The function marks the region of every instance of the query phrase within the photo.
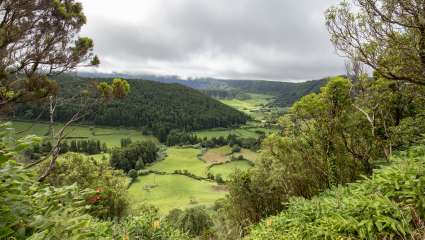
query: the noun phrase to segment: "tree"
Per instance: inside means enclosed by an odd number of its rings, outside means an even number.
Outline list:
[[[169,214],[166,218],[166,221],[172,226],[182,231],[187,233],[193,237],[200,236],[208,231],[212,227],[213,223],[210,217],[204,207],[200,206],[201,207],[196,207],[187,209],[183,211],[178,209],[171,210]]]
[[[1,81],[0,104],[0,109],[4,109],[8,104],[16,102],[24,102],[46,97],[58,90],[55,82],[47,77],[72,70],[79,66],[93,66],[99,64],[99,58],[93,55],[93,41],[89,38],[78,36],[82,26],[87,22],[81,4],[72,0],[42,0],[38,1],[16,0],[2,0],[0,4],[0,77]]]
[[[327,10],[326,17],[328,30],[330,33],[332,41],[336,48],[342,55],[361,62],[365,64],[374,70],[380,75],[389,80],[403,81],[421,85],[425,85],[425,2],[421,0],[414,1],[408,0],[352,0],[345,1]]]
[[[241,147],[237,145],[234,145],[232,148],[232,153],[239,153],[241,151]]]
[[[58,85],[51,77],[74,69],[79,66],[94,66],[100,63],[99,58],[93,55],[93,41],[86,37],[79,37],[79,32],[86,21],[81,4],[72,0],[42,0],[38,1],[16,0],[5,0],[0,2],[0,111],[6,111],[13,103],[30,102],[49,97],[50,106],[49,111],[51,127],[53,123],[53,116],[58,102],[56,96]],[[54,134],[52,126],[50,130],[52,145],[50,152],[50,164],[44,173],[39,178],[40,182],[44,180],[55,167],[56,161],[60,152],[65,130],[71,124],[81,119],[96,106],[100,103],[110,99],[110,97],[123,98],[127,95],[130,88],[127,82],[117,78],[111,84],[101,83],[93,87],[98,91],[91,91],[92,95],[87,91],[78,92],[74,100],[78,99],[79,104],[77,109],[58,132]],[[31,167],[47,159],[43,158],[27,167]]]
[[[56,169],[45,180],[52,185],[58,187],[64,187],[76,183],[81,189],[90,188],[96,190],[96,195],[92,196],[88,201],[92,206],[90,213],[94,216],[106,219],[117,217],[123,217],[128,205],[128,201],[126,191],[127,185],[126,176],[122,171],[116,170],[111,168],[106,161],[98,161],[90,157],[84,157],[83,155],[75,153],[68,153],[61,158],[57,163]],[[50,163],[45,162],[46,165]]]
[[[151,163],[157,160],[157,154],[159,150],[155,143],[151,141],[145,141],[143,142],[136,142],[131,144],[124,148],[116,148],[112,150],[110,162],[111,166],[118,169],[121,169],[127,172],[133,169],[139,170],[143,168],[146,163]]]
[[[137,172],[135,169],[131,169],[128,173],[128,175],[133,181],[138,177],[138,173]]]

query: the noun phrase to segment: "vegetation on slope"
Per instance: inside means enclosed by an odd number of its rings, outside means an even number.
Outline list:
[[[256,240],[297,239],[367,239],[371,240],[380,239],[423,239],[425,232],[425,226],[423,220],[425,216],[425,145],[413,147],[392,158],[393,163],[389,166],[374,171],[373,176],[361,181],[327,191],[309,200],[302,198],[292,198],[286,206],[287,209],[277,216],[265,219],[258,226],[254,227],[251,233],[246,239]]]
[[[200,92],[178,84],[165,84],[156,82],[140,80],[129,80],[131,91],[127,98],[109,103],[102,107],[96,112],[88,115],[84,120],[86,123],[109,126],[116,126],[135,127],[144,129],[145,133],[152,134],[158,137],[161,141],[165,141],[169,132],[174,129],[180,129],[188,131],[221,127],[228,127],[243,124],[248,120],[248,116],[205,95]],[[91,80],[83,79],[71,76],[62,76],[60,83],[62,97],[69,99],[77,92],[82,91]],[[49,119],[48,113],[39,105],[24,105],[16,109],[15,116],[30,118],[35,118],[41,113],[40,119],[47,120]],[[65,121],[71,118],[78,107],[77,103],[71,102],[71,103],[58,106],[56,110],[55,117],[56,121]]]
[[[302,97],[311,93],[318,92],[322,86],[326,84],[327,79],[322,79],[320,80],[311,81],[300,83],[281,82],[265,81],[245,81],[241,80],[227,81],[226,82],[230,87],[235,88],[241,90],[245,92],[261,94],[270,95],[276,96],[276,100],[271,104],[280,107],[288,107],[298,100]]]

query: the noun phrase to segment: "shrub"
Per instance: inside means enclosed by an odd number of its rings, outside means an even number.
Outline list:
[[[415,228],[419,227],[425,216],[425,146],[413,148],[406,152],[400,154],[393,165],[375,171],[371,178],[326,192],[310,200],[295,198],[289,202],[287,210],[275,217],[268,218],[254,228],[251,234],[247,239],[357,239],[412,239],[415,232]]]
[[[56,169],[45,180],[52,185],[58,187],[62,187],[76,183],[80,188],[90,188],[96,190],[96,194],[90,199],[91,207],[90,211],[92,215],[100,218],[121,217],[124,215],[128,206],[127,193],[127,179],[125,175],[122,171],[112,169],[106,161],[98,161],[92,158],[88,158],[76,153],[68,153],[61,158],[57,163]],[[42,173],[45,166],[41,166],[40,171]]]
[[[180,230],[187,233],[193,237],[199,236],[205,234],[211,228],[213,224],[211,219],[204,207],[196,207],[187,209],[183,211],[175,209],[171,211],[167,217],[166,216],[166,221],[171,225]]]
[[[221,174],[217,174],[215,177],[215,181],[220,184],[224,183],[224,180]]]
[[[232,149],[232,153],[239,153],[241,151],[241,147],[237,145],[234,145]]]
[[[134,180],[138,177],[138,173],[135,169],[131,169],[128,173],[128,176]]]

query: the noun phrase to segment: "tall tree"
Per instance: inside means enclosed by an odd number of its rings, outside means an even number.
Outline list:
[[[46,97],[57,90],[57,86],[54,81],[48,79],[48,76],[58,74],[72,70],[79,66],[91,66],[99,64],[99,58],[93,54],[93,41],[89,38],[79,36],[80,28],[87,22],[81,4],[72,0],[0,0],[0,6],[0,110],[4,109],[9,103],[23,102]]]
[[[342,3],[329,9],[326,14],[327,24],[328,29],[331,35],[331,39],[339,53],[345,56],[359,61],[365,64],[387,79],[425,85],[425,0],[344,0]]]

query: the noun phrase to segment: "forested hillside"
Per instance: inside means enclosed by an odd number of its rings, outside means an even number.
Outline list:
[[[133,127],[142,128],[146,133],[150,133],[158,137],[163,141],[172,129],[196,130],[221,127],[228,127],[245,123],[248,119],[248,116],[211,98],[196,90],[177,84],[165,84],[151,81],[139,80],[129,80],[131,91],[128,97],[125,99],[109,103],[103,106],[96,111],[84,118],[83,122],[99,125]],[[73,76],[60,77],[59,81],[61,92],[60,98],[70,99],[77,93],[85,89],[88,83],[95,80],[78,78]],[[40,104],[38,103],[21,105],[16,108],[15,115],[24,118],[33,119],[41,113],[40,120],[49,120],[49,115],[47,110],[46,112],[47,104]],[[77,108],[77,103],[71,102],[67,105],[59,105],[56,110],[55,117],[56,121],[65,121],[71,118]],[[100,80],[110,82],[111,80]]]
[[[242,80],[226,81],[227,84],[231,87],[246,92],[264,94],[276,96],[276,100],[272,104],[276,106],[282,107],[286,107],[290,106],[297,101],[302,97],[311,93],[319,92],[320,88],[325,85],[327,81],[325,78],[321,80],[317,80],[300,83],[281,82],[265,81],[246,81]]]
[[[120,77],[134,79],[139,78],[165,83],[176,83],[196,89],[202,90],[210,96],[227,98],[244,96],[244,94],[253,93],[276,96],[276,100],[272,104],[278,107],[288,107],[303,96],[310,94],[308,93],[318,92],[322,86],[324,86],[327,80],[323,79],[296,83],[292,82],[278,81],[252,80],[238,80],[222,79],[208,78],[182,79],[177,76],[166,76],[144,75],[137,76],[124,74],[81,73],[78,75],[94,78],[98,77],[102,78],[109,77]]]

